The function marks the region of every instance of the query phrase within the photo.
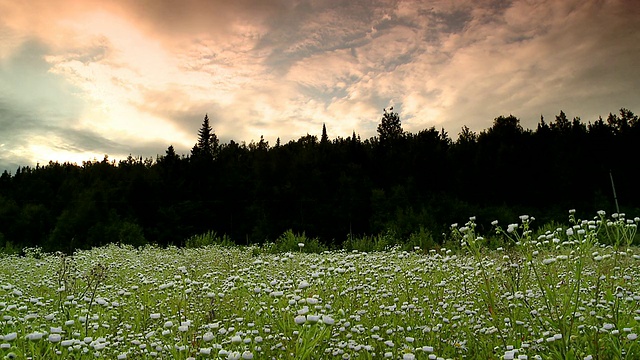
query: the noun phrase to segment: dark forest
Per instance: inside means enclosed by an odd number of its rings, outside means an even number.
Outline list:
[[[377,136],[363,140],[354,132],[351,137],[331,139],[323,126],[321,138],[308,134],[284,144],[279,142],[220,143],[206,116],[198,133],[198,140],[189,154],[177,154],[172,146],[155,159],[130,156],[117,162],[105,158],[78,164],[51,162],[45,165],[19,167],[14,173],[5,171],[0,178],[0,249],[40,246],[47,251],[71,251],[111,243],[173,245],[181,246],[191,236],[211,231],[226,235],[237,244],[259,244],[273,240],[288,230],[315,238],[329,247],[339,247],[348,237],[387,233],[402,241],[417,232],[429,232],[437,243],[450,224],[475,216],[484,227],[496,219],[503,223],[514,222],[520,214],[534,215],[539,225],[566,218],[568,209],[576,209],[583,218],[592,218],[598,209],[616,213],[616,199],[621,213],[640,214],[640,194],[636,174],[640,150],[640,124],[638,116],[627,110],[585,123],[579,118],[568,119],[562,111],[551,122],[541,118],[536,129],[524,129],[515,116],[498,116],[489,129],[476,134],[464,126],[455,141],[444,131],[432,127],[414,134],[403,130],[398,114],[391,109],[382,114]],[[614,200],[612,179],[617,196]]]

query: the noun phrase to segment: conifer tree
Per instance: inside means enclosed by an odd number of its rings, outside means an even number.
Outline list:
[[[192,150],[192,156],[202,156],[210,159],[214,158],[217,152],[219,144],[219,141],[216,135],[213,131],[210,125],[209,121],[208,114],[206,114],[203,121],[202,125],[198,132],[198,141]]]
[[[327,125],[323,124],[321,140],[320,143],[323,144],[327,144],[328,142],[328,137],[327,133],[326,126]]]

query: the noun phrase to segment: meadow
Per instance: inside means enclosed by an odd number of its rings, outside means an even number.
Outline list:
[[[462,359],[640,359],[640,269],[640,250],[633,245],[639,218],[627,219],[624,214],[599,214],[586,220],[578,219],[572,210],[567,224],[532,230],[533,218],[525,215],[512,224],[493,224],[492,230],[479,235],[475,218],[451,226],[447,244],[432,249],[391,247],[384,251],[337,250],[311,253],[303,240],[291,251],[275,253],[256,246],[227,246],[211,244],[196,248],[108,246],[75,252],[71,255],[43,253],[40,249],[25,249],[24,255],[0,255],[0,355],[5,359]],[[489,241],[501,243],[496,249],[488,245]]]

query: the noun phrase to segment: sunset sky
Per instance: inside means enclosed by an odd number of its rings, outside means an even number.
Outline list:
[[[534,128],[542,115],[550,122],[560,110],[587,123],[624,107],[640,113],[640,2],[633,0],[459,0],[415,1],[137,0],[0,0],[0,171],[52,160],[78,162],[108,156],[120,160],[128,155],[154,157],[173,143],[178,153],[187,154],[195,142],[204,114],[208,113],[214,130],[222,141],[258,141],[261,135],[273,145],[278,136],[283,143],[304,135],[319,135],[325,122],[330,138],[350,136],[354,130],[364,138],[374,136],[384,107],[393,106],[399,113],[405,130],[415,132],[433,126],[444,129],[455,139],[463,124],[478,132],[491,126],[496,116],[513,114],[521,119],[524,128]]]

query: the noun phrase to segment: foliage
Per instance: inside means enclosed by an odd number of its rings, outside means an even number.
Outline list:
[[[350,236],[342,243],[342,248],[349,251],[355,250],[360,252],[379,251],[384,251],[389,250],[400,243],[400,239],[398,239],[394,231],[389,228],[386,232],[371,236],[363,235],[365,236],[355,237]]]
[[[267,243],[263,245],[263,249],[268,253],[281,253],[292,252],[315,253],[320,253],[327,250],[327,247],[320,242],[318,238],[310,238],[305,235],[305,233],[294,233],[290,228],[277,238],[274,243]]]
[[[212,245],[225,246],[227,247],[235,245],[231,239],[226,235],[219,236],[216,232],[212,231],[207,232],[199,235],[195,235],[186,240],[185,245],[186,248],[199,248]]]
[[[401,125],[400,117],[397,112],[393,112],[393,106],[389,110],[385,109],[380,123],[377,128],[378,135],[381,143],[392,142],[397,140],[404,136],[404,132]]]
[[[433,234],[428,230],[421,226],[420,226],[419,230],[415,232],[411,233],[407,241],[403,245],[403,250],[427,250],[434,249],[438,246],[435,238],[434,240]]]
[[[217,154],[219,143],[217,136],[213,131],[210,125],[208,114],[206,114],[203,121],[202,125],[198,132],[198,141],[192,150],[192,155],[195,157],[200,157],[206,160],[212,160]],[[174,148],[170,147],[170,151]]]
[[[342,243],[341,248],[342,248],[348,251],[379,251],[379,249],[384,249],[387,245],[386,241],[383,240],[379,235],[371,236],[360,236],[358,237],[349,235],[346,240]]]
[[[385,251],[324,251],[320,253],[304,253],[301,248],[283,253],[255,252],[256,246],[223,246],[213,243],[197,248],[115,245],[77,251],[71,255],[48,253],[37,247],[24,249],[24,256],[6,255],[0,263],[0,308],[4,317],[0,325],[0,357],[8,359],[196,359],[307,359],[316,358],[465,359],[636,359],[640,357],[638,302],[640,298],[640,250],[631,243],[640,219],[601,212],[592,218],[582,219],[572,210],[568,221],[537,235],[532,229],[533,217],[525,215],[506,225],[494,222],[486,233],[473,216],[463,225],[450,226],[447,239],[458,242],[458,251],[450,248],[405,250],[395,246]],[[511,248],[487,249],[485,240],[491,234],[511,243]],[[308,238],[287,230],[279,243],[288,244]],[[219,239],[215,234],[203,234],[202,238]],[[426,230],[416,237],[428,238]]]
[[[17,248],[40,246],[49,251],[62,251],[70,255],[76,250],[116,243],[171,245],[182,246],[190,237],[212,231],[226,236],[237,244],[260,244],[279,237],[290,228],[330,248],[339,247],[349,233],[347,248],[365,248],[370,245],[381,250],[396,243],[411,248],[407,241],[422,228],[430,233],[434,243],[429,248],[452,247],[444,244],[449,224],[472,213],[483,219],[506,221],[520,213],[537,213],[539,220],[532,227],[542,227],[573,206],[581,213],[614,210],[610,173],[614,180],[621,212],[632,213],[639,209],[640,197],[632,164],[640,155],[640,123],[637,116],[627,109],[587,123],[561,112],[549,123],[542,118],[535,131],[524,129],[516,116],[497,116],[490,128],[478,133],[464,127],[455,141],[444,131],[433,127],[410,133],[402,130],[399,115],[390,108],[381,116],[379,136],[364,140],[354,131],[350,137],[330,140],[324,125],[321,137],[309,134],[272,147],[264,138],[251,143],[220,143],[206,114],[190,156],[178,155],[172,145],[157,159],[130,156],[118,162],[109,159],[91,160],[78,164],[51,162],[43,166],[17,168],[14,174],[4,173],[0,176],[0,229],[5,243]],[[506,247],[501,237],[486,237],[492,248]],[[489,223],[478,223],[479,230],[490,229]]]
[[[3,254],[8,255],[19,254],[21,251],[21,249],[17,247],[9,241],[4,240],[4,236],[1,232],[0,235],[0,256]]]

